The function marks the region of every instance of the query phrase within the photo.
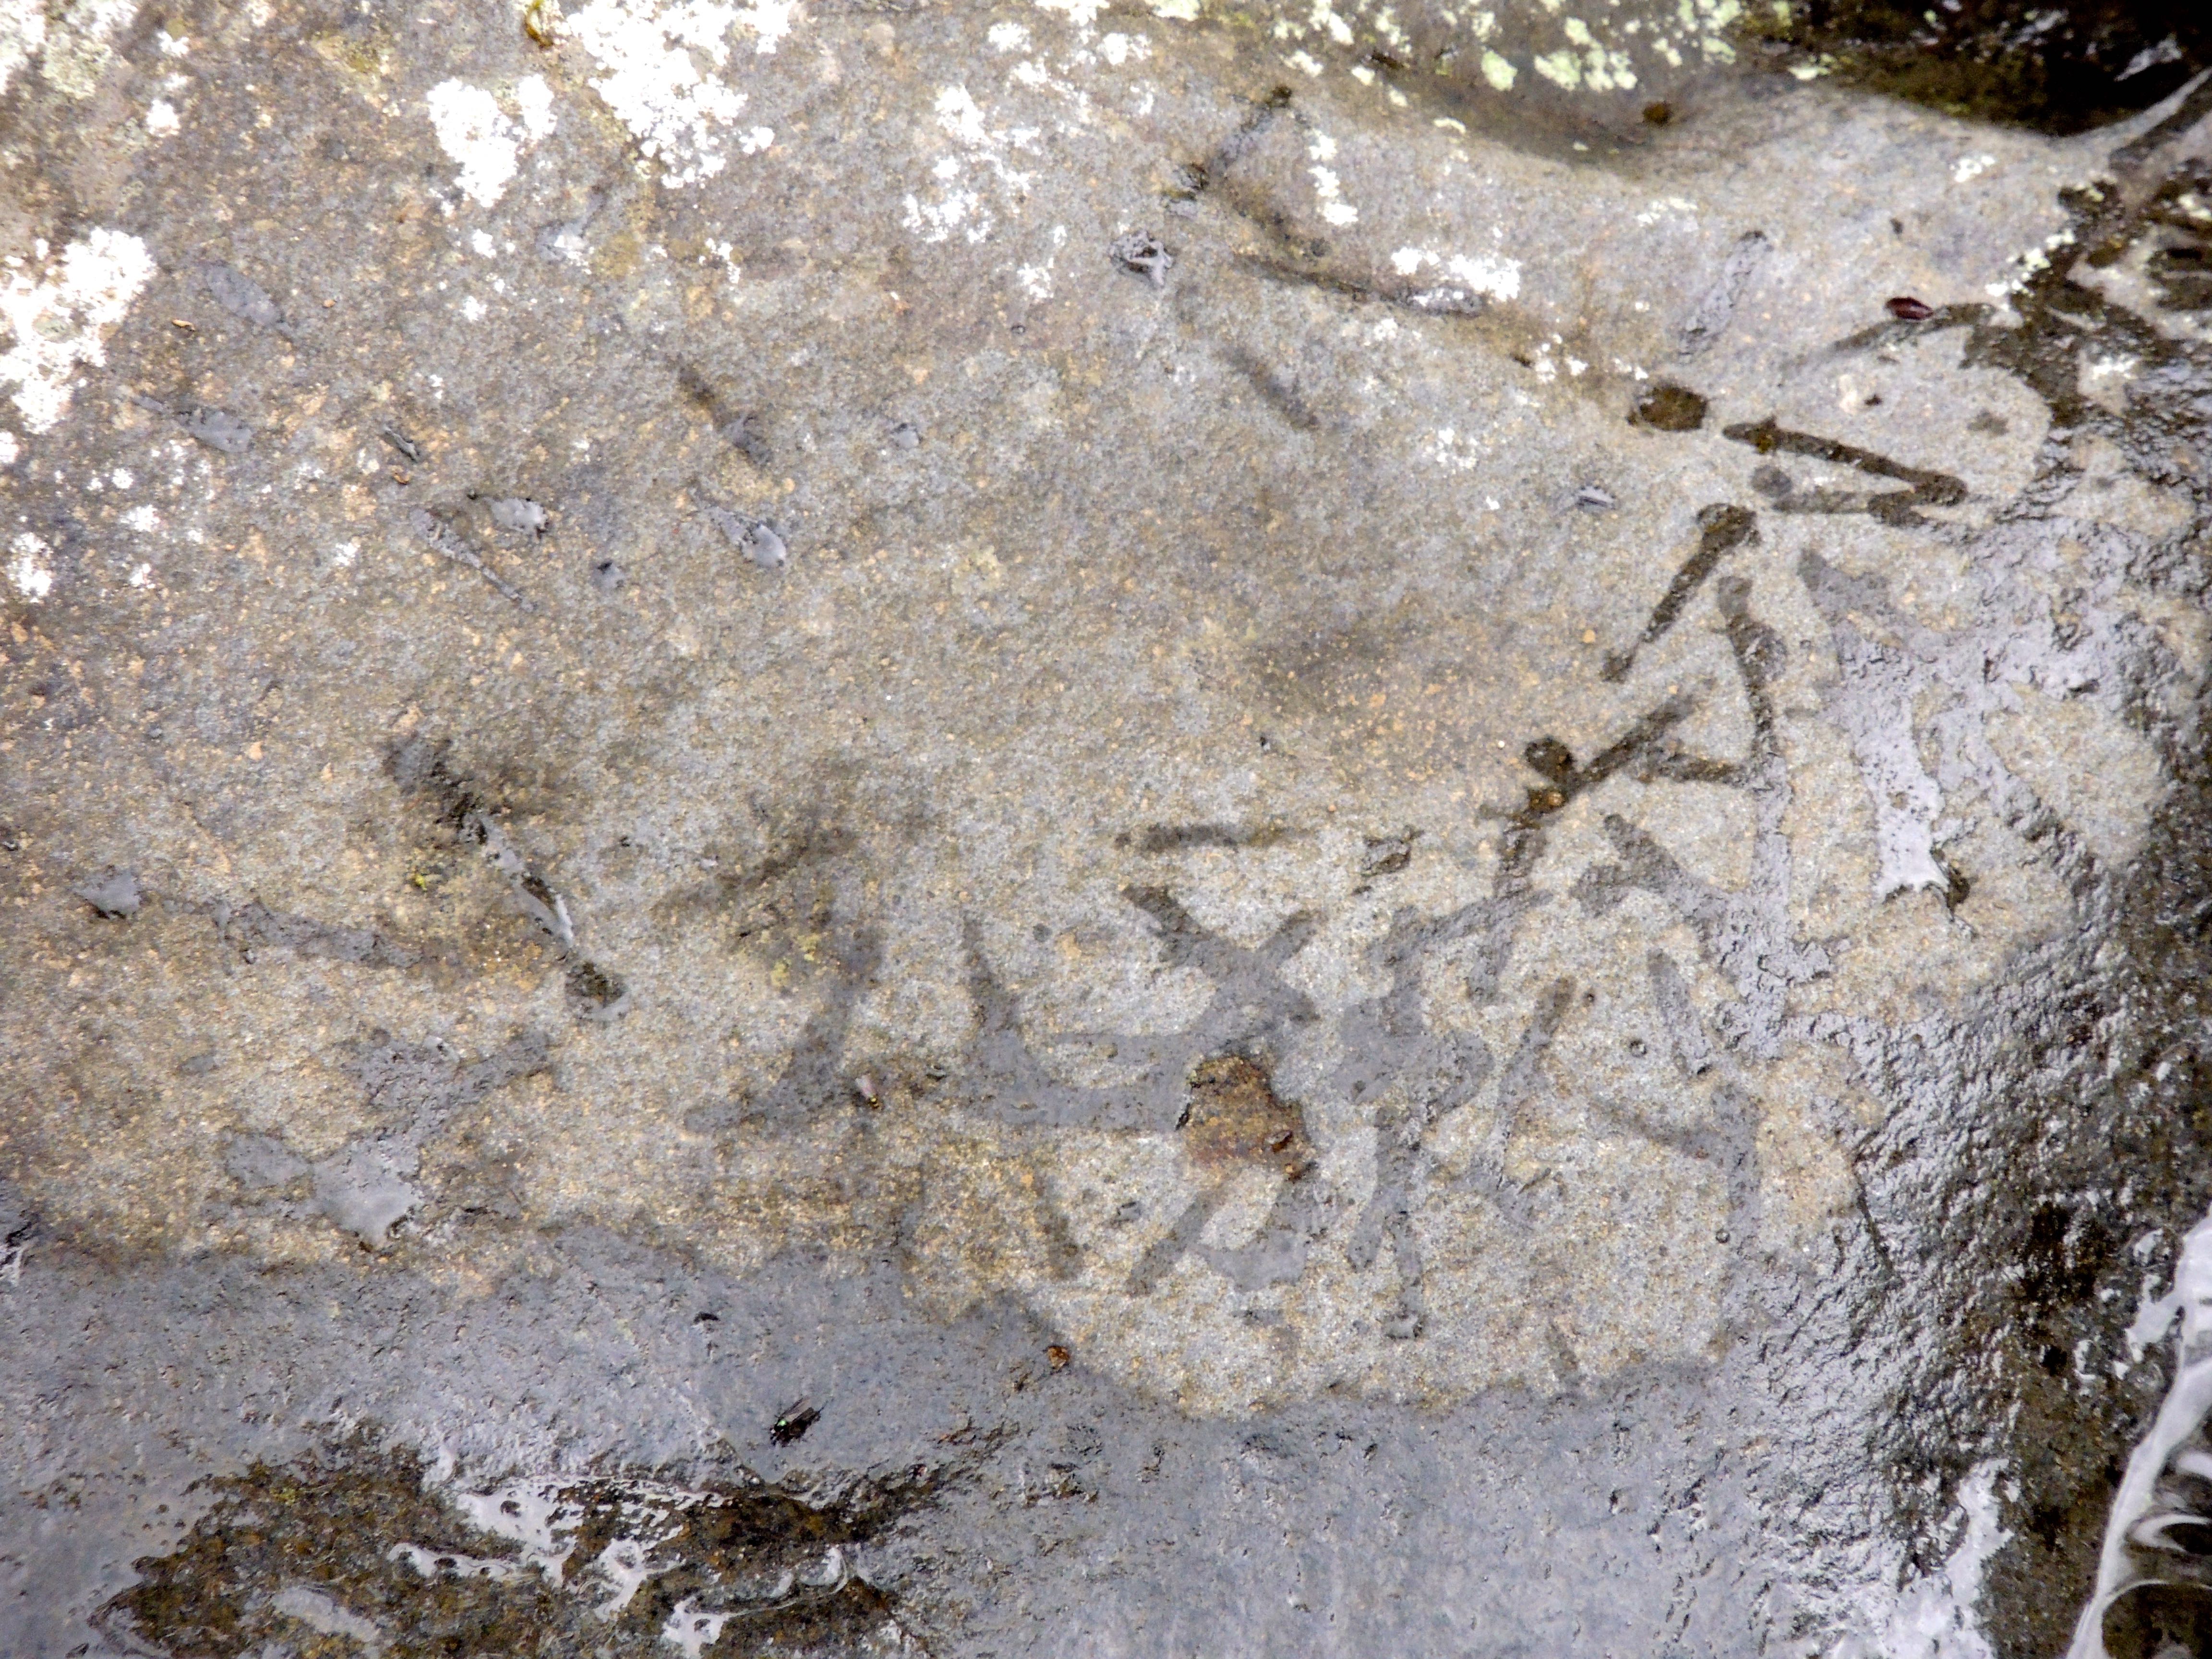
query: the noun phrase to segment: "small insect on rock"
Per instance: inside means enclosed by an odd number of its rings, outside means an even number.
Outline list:
[[[788,1445],[802,1438],[822,1413],[807,1401],[803,1399],[778,1414],[771,1427],[770,1438],[776,1445]]]
[[[1893,317],[1904,321],[1917,321],[1927,319],[1935,314],[1935,308],[1919,299],[1911,296],[1894,296],[1885,301],[1886,308]]]

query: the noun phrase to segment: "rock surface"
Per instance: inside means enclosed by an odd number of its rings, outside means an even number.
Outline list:
[[[1764,71],[1732,5],[1493,13],[852,8],[653,0],[489,7],[207,3],[0,18],[5,627],[0,659],[1,1649],[11,1653],[2055,1654],[2093,1592],[2113,1495],[2175,1369],[2154,1298],[2212,1197],[2202,992],[2212,946],[2204,737],[2212,93],[2197,82],[2120,123],[2058,137]],[[2158,1651],[2140,1595],[2110,1622],[2115,1659]]]

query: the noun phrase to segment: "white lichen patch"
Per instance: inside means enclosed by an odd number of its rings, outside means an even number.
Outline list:
[[[1511,301],[1520,295],[1522,270],[1522,262],[1504,256],[1443,254],[1413,246],[1398,248],[1392,256],[1392,267],[1400,276],[1413,276],[1439,265],[1444,274],[1474,294],[1498,301]]]
[[[927,241],[942,243],[957,233],[970,244],[986,241],[996,227],[995,216],[969,179],[985,175],[1016,203],[1026,197],[1032,176],[1011,165],[1013,153],[1034,149],[1041,134],[1031,127],[991,128],[964,84],[942,87],[934,101],[937,126],[952,139],[956,149],[932,163],[929,173],[936,183],[932,201],[911,192],[905,198],[902,224]]]
[[[677,1605],[660,1630],[660,1640],[680,1650],[690,1659],[697,1659],[718,1643],[724,1626],[738,1615],[731,1613],[700,1612],[689,1598]]]
[[[36,0],[16,0],[0,7],[0,93],[3,93],[15,73],[35,58],[45,82],[65,96],[81,100],[90,96],[116,58],[112,43],[128,29],[138,11],[138,0],[81,0],[57,8],[36,3]]]
[[[149,135],[157,137],[173,136],[180,130],[180,121],[175,107],[167,100],[155,99],[149,104],[145,118],[145,126]]]
[[[2041,246],[2026,250],[2014,256],[2010,263],[2017,267],[2015,273],[1987,285],[1985,290],[1990,297],[2002,301],[2020,291],[2039,273],[2050,267],[2050,253],[2058,248],[2074,243],[2075,233],[2069,228],[2057,231],[2046,237]]]
[[[716,176],[727,166],[720,131],[735,123],[746,106],[745,94],[716,76],[731,63],[730,34],[750,19],[763,52],[770,51],[791,26],[792,7],[751,9],[711,3],[709,0],[593,0],[567,17],[562,29],[582,46],[601,71],[589,83],[637,141],[642,154],[660,164],[665,182],[680,186]]]
[[[532,143],[539,142],[550,136],[556,128],[550,88],[542,76],[532,75],[522,78],[515,87],[514,95],[520,118],[526,135]]]
[[[8,573],[10,582],[24,599],[32,603],[40,603],[51,593],[54,582],[54,575],[47,560],[52,550],[46,543],[34,534],[26,532],[15,536],[11,544]]]
[[[0,316],[15,338],[13,346],[0,356],[0,380],[14,384],[13,399],[30,432],[51,431],[70,404],[71,376],[79,366],[105,364],[105,333],[122,320],[155,273],[155,261],[140,238],[101,227],[64,249],[51,273],[41,281],[22,271],[11,271],[0,297]]]
[[[1479,441],[1451,427],[1443,427],[1419,441],[1419,447],[1425,459],[1447,472],[1463,472],[1474,470],[1480,463]]]
[[[550,87],[535,75],[518,83],[514,95],[521,119],[510,118],[490,91],[453,77],[431,88],[425,99],[431,123],[442,150],[460,169],[458,181],[462,191],[482,207],[495,207],[518,172],[522,152],[553,131]]]
[[[15,75],[41,50],[46,39],[48,26],[44,7],[19,1],[0,8],[0,94],[3,94]]]
[[[1151,44],[1146,36],[1109,32],[1101,39],[1098,48],[1100,56],[1111,66],[1121,69],[1131,62],[1142,63],[1151,57]]]
[[[1650,227],[1669,217],[1694,218],[1698,210],[1695,202],[1680,197],[1671,196],[1650,200],[1646,208],[1634,216],[1635,222],[1641,227]]]
[[[1050,251],[1041,264],[1024,264],[1017,270],[1017,280],[1023,290],[1030,299],[1041,301],[1051,298],[1054,292],[1054,266],[1059,252],[1065,246],[1068,234],[1065,226],[1054,225],[1050,234]]]
[[[1586,85],[1590,91],[1603,92],[1635,88],[1638,81],[1626,54],[1597,41],[1583,19],[1570,16],[1563,21],[1562,29],[1569,43],[1567,48],[1535,58],[1534,65],[1539,73],[1566,90],[1576,90]]]
[[[1351,225],[1358,220],[1358,210],[1342,198],[1341,182],[1336,172],[1326,163],[1336,158],[1337,144],[1328,134],[1316,131],[1309,135],[1308,151],[1314,164],[1309,169],[1315,184],[1321,217],[1330,225],[1340,228]]]
[[[2001,1467],[1994,1461],[1979,1463],[1958,1486],[1958,1500],[1964,1522],[1950,1557],[1925,1575],[1910,1571],[1901,1546],[1888,1547],[1898,1559],[1890,1578],[1900,1587],[1869,1596],[1855,1630],[1832,1650],[1838,1659],[1860,1659],[1879,1654],[1899,1659],[1986,1659],[1995,1651],[1982,1632],[1978,1611],[1988,1564],[2011,1534],[2001,1526],[1996,1480]]]
[[[1035,0],[1039,9],[1064,15],[1079,29],[1087,30],[1093,25],[1098,14],[1104,8],[1101,0]]]

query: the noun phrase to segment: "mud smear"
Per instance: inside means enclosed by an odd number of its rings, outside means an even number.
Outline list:
[[[1887,1115],[1878,1128],[1838,1122],[1856,1189],[1856,1214],[1817,1294],[1774,1278],[1759,1289],[1765,1319],[1784,1312],[1797,1364],[1881,1370],[1895,1410],[1877,1415],[1872,1459],[1888,1474],[1885,1525],[1911,1541],[1904,1571],[1926,1584],[1944,1570],[1961,1495],[1993,1449],[2003,1455],[2002,1538],[1991,1546],[1979,1616],[1995,1652],[2007,1659],[2046,1655],[2087,1598],[2119,1458],[2159,1407],[2166,1369],[2128,1352],[2114,1318],[2206,1204],[2212,1085],[2198,1027],[2212,961],[2212,787],[2200,684],[2179,711],[2142,689],[2118,688],[2130,720],[2159,746],[2172,789],[2148,847],[2128,872],[2104,869],[2034,792],[1950,738],[1939,770],[1982,785],[1996,813],[2064,880],[2082,910],[2078,933],[2045,947],[1960,1011],[1893,1030],[1850,1012],[1819,1015],[1808,1035],[1846,1048]],[[2086,438],[2112,443],[2136,476],[2189,505],[2192,524],[2114,555],[2128,580],[2151,592],[2201,603],[2208,586],[2203,441],[2212,409],[2212,367],[2204,352],[2106,297],[2090,274],[2151,243],[2144,274],[2176,310],[2197,305],[2203,236],[2190,214],[2204,164],[2160,172],[2158,153],[2212,111],[2209,86],[2114,157],[2115,183],[2068,195],[2072,234],[2023,270],[2008,317],[1978,304],[1901,314],[1837,343],[1842,356],[1965,330],[1964,364],[2005,369],[2043,399],[2052,420],[2035,481],[1989,534],[2002,558],[2007,525],[2064,518]],[[1936,844],[1942,793],[1916,760],[1886,775],[1883,754],[1911,755],[1910,708],[1929,699],[1975,711],[1997,668],[1977,634],[1931,631],[1894,602],[1879,575],[1852,575],[1808,549],[1796,574],[1830,628],[1841,679],[1828,707],[1852,740],[1873,794],[1885,886],[1931,888],[1956,909],[1971,886]],[[1727,430],[1763,454],[1805,457],[1908,485],[1898,492],[1801,491],[1778,467],[1753,475],[1774,512],[1860,513],[1956,543],[1970,534],[1920,513],[1964,498],[1959,480],[1768,422]],[[2139,1564],[2156,1582],[2131,1586],[2100,1615],[2112,1659],[2206,1652],[2207,1532],[2180,1520],[2158,1526]],[[1662,896],[1692,923],[1707,955],[1786,970],[1741,1005],[1771,1009],[1812,957],[1731,945],[1706,932],[1713,901],[1632,825],[1607,822],[1620,861],[1585,874],[1577,896],[1602,910],[1628,885]],[[1765,661],[1781,642],[1756,640],[1740,586],[1723,583],[1721,606],[1753,714],[1753,755],[1712,781],[1742,783],[1774,765]],[[1653,992],[1679,1066],[1692,1076],[1729,1055],[1705,1039],[1672,963],[1653,954]],[[2212,1514],[2212,1489],[2194,1480],[2199,1425],[2158,1473],[2162,1516]],[[1743,1185],[1748,1122],[1730,1091],[1701,1151],[1730,1165],[1731,1214],[1757,1193]],[[2140,367],[2118,409],[2082,392],[2083,366],[2100,355],[2130,356]],[[1530,763],[1571,784],[1571,757],[1531,745]],[[1787,784],[1772,774],[1759,799],[1761,837]],[[1533,794],[1516,823],[1540,837],[1542,802]],[[2068,694],[2112,696],[2091,678]],[[2054,657],[2077,642],[2054,631]]]
[[[204,1659],[370,1653],[397,1659],[475,1654],[566,1656],[780,1654],[816,1659],[865,1659],[926,1652],[902,1620],[896,1597],[866,1579],[851,1559],[871,1538],[928,1501],[933,1487],[926,1471],[896,1481],[854,1481],[826,1504],[794,1496],[744,1471],[696,1487],[618,1478],[522,1480],[481,1494],[436,1485],[422,1462],[405,1454],[356,1447],[292,1468],[263,1466],[210,1482],[216,1504],[172,1553],[136,1562],[142,1581],[106,1604],[96,1621],[116,1641]]]
[[[472,845],[509,885],[514,903],[560,948],[567,965],[565,983],[572,1012],[585,1020],[609,1020],[628,1011],[629,992],[617,974],[586,958],[578,948],[574,923],[566,902],[536,864],[527,858],[502,824],[503,811],[452,764],[452,743],[415,737],[395,747],[386,757],[386,772],[401,788],[428,802],[448,830],[465,845]]]
[[[764,470],[773,463],[775,453],[766,435],[765,421],[757,413],[738,407],[713,386],[695,366],[686,362],[678,367],[678,386],[684,398],[711,422],[718,435],[757,468]]]
[[[758,850],[708,883],[678,894],[661,907],[672,923],[710,918],[723,929],[730,948],[766,960],[772,981],[789,995],[810,990],[817,999],[781,1077],[762,1090],[700,1108],[686,1118],[696,1133],[713,1133],[753,1122],[787,1124],[852,1107],[855,1084],[842,1066],[847,1040],[860,1001],[874,982],[884,961],[884,927],[866,908],[871,867],[860,836],[846,826],[847,815],[860,810],[852,800],[834,799],[812,805],[769,830]]]
[[[1790,988],[1830,974],[1833,964],[1820,943],[1801,939],[1772,901],[1789,891],[1789,848],[1782,828],[1790,792],[1771,688],[1786,663],[1786,648],[1780,637],[1750,613],[1750,580],[1729,576],[1716,595],[1750,713],[1753,734],[1745,759],[1733,763],[1675,756],[1662,757],[1670,775],[1741,788],[1753,798],[1756,817],[1753,884],[1743,893],[1725,892],[1688,873],[1652,837],[1618,814],[1607,814],[1603,826],[1622,862],[1589,867],[1577,882],[1575,895],[1593,914],[1607,914],[1625,889],[1641,888],[1666,902],[1697,933],[1704,954],[1735,983],[1742,1000],[1723,1015],[1729,1045],[1743,1044],[1759,1059],[1779,1056]]]
[[[289,1217],[319,1214],[356,1238],[364,1249],[381,1249],[426,1200],[416,1183],[426,1144],[444,1133],[454,1118],[500,1087],[548,1070],[548,1044],[536,1033],[520,1034],[471,1063],[440,1040],[410,1045],[380,1030],[355,1048],[344,1067],[363,1087],[365,1110],[378,1127],[326,1157],[311,1161],[295,1152],[282,1135],[234,1135],[226,1148],[225,1167],[264,1211]]]
[[[286,951],[294,956],[379,969],[405,969],[423,962],[425,951],[403,943],[381,930],[346,927],[295,915],[273,911],[257,900],[235,908],[220,900],[206,907],[220,936],[251,962],[267,951]]]
[[[1433,318],[1474,317],[1486,310],[1485,296],[1462,283],[1417,282],[1377,268],[1353,269],[1328,263],[1333,248],[1324,225],[1291,204],[1296,198],[1286,181],[1304,177],[1304,140],[1297,136],[1307,124],[1290,88],[1279,85],[1255,102],[1238,125],[1205,160],[1181,170],[1188,188],[1170,198],[1170,206],[1192,211],[1201,198],[1217,200],[1263,235],[1271,246],[1236,254],[1237,266],[1266,281],[1311,288],[1358,303],[1380,303]],[[1231,348],[1228,361],[1253,386],[1263,402],[1295,430],[1314,431],[1326,425],[1289,378],[1248,349]]]
[[[526,613],[534,611],[536,607],[520,591],[490,568],[464,532],[426,508],[416,507],[409,513],[409,525],[418,541],[439,555],[476,573],[489,586]]]
[[[1711,1031],[1690,1004],[1679,967],[1658,952],[1650,964],[1654,998],[1686,1080],[1707,1079],[1711,1121],[1684,1132],[1600,1099],[1592,1112],[1613,1127],[1717,1170],[1726,1194],[1728,1240],[1754,1252],[1759,1237],[1758,1102],[1732,1051],[1761,1060],[1782,1052],[1790,988],[1831,971],[1825,949],[1800,937],[1789,913],[1790,853],[1782,827],[1791,795],[1771,688],[1786,659],[1783,641],[1753,614],[1749,580],[1728,578],[1717,596],[1753,732],[1741,760],[1689,752],[1675,734],[1698,706],[1687,692],[1665,697],[1586,761],[1548,735],[1528,744],[1522,757],[1541,781],[1506,811],[1491,895],[1440,917],[1401,908],[1369,957],[1389,988],[1347,1012],[1338,1030],[1343,1054],[1332,1081],[1354,1101],[1373,1097],[1376,1182],[1345,1246],[1349,1264],[1364,1271],[1389,1244],[1399,1279],[1399,1304],[1383,1329],[1398,1340],[1419,1338],[1428,1320],[1417,1217],[1439,1171],[1431,1135],[1498,1076],[1494,1124],[1459,1179],[1481,1195],[1516,1237],[1535,1236],[1549,1199],[1506,1174],[1509,1146],[1550,1089],[1544,1057],[1579,1003],[1574,982],[1559,979],[1539,996],[1503,1066],[1477,1033],[1433,1030],[1423,1007],[1425,969],[1441,956],[1462,963],[1471,1002],[1495,1006],[1526,919],[1539,902],[1533,882],[1554,820],[1575,799],[1616,775],[1735,787],[1751,797],[1756,822],[1752,883],[1741,892],[1723,892],[1688,874],[1646,830],[1614,813],[1604,823],[1621,862],[1587,871],[1573,894],[1593,914],[1609,914],[1626,889],[1649,890],[1692,927],[1703,958],[1734,983],[1738,997],[1716,1010]],[[1646,634],[1663,633],[1724,553],[1756,535],[1755,514],[1725,504],[1706,509],[1701,549],[1661,601]],[[1566,1383],[1577,1375],[1563,1338],[1558,1371]],[[1730,1296],[1740,1303],[1754,1288],[1750,1276],[1732,1278]]]
[[[1131,848],[1148,857],[1205,848],[1264,849],[1283,843],[1295,834],[1285,825],[1270,823],[1247,827],[1214,823],[1180,824],[1153,824],[1133,836],[1126,831],[1114,837],[1116,848]]]

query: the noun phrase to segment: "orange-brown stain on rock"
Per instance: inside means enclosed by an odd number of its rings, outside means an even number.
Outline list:
[[[1257,1062],[1238,1054],[1207,1057],[1193,1068],[1189,1077],[1190,1097],[1182,1125],[1185,1145],[1194,1164],[1217,1170],[1231,1164],[1277,1164],[1291,1180],[1304,1175],[1312,1153],[1296,1106],[1277,1097],[1268,1072]]]

